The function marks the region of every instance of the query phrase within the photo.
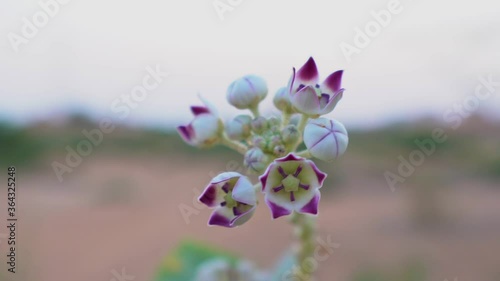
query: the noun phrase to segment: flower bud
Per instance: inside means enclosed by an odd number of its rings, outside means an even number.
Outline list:
[[[266,83],[262,78],[254,75],[247,75],[243,77],[236,80],[229,85],[227,92],[227,99],[229,103],[239,109],[246,109],[255,108],[266,96],[268,91]]]
[[[296,126],[292,124],[287,126],[281,132],[283,142],[286,144],[295,144],[298,140],[300,136],[299,132]]]
[[[285,156],[286,152],[286,148],[282,145],[278,145],[274,147],[274,152],[273,150],[274,155],[278,157],[282,157]]]
[[[274,116],[271,117],[267,119],[268,125],[271,131],[274,132],[279,132],[280,127],[281,123],[281,120],[278,118]]]
[[[225,129],[228,136],[230,138],[234,140],[243,140],[249,137],[251,133],[251,123],[252,119],[250,116],[246,115],[239,115],[232,120],[227,123],[226,124]]]
[[[348,144],[348,135],[344,126],[339,122],[335,120],[331,120],[324,118],[319,118],[310,121],[306,126],[304,132],[304,142],[311,155],[319,159],[326,161],[331,161],[342,155],[346,151]]]
[[[284,112],[289,114],[294,112],[292,104],[290,98],[289,91],[288,87],[283,87],[279,89],[278,90],[273,98],[273,102],[276,108]]]
[[[266,155],[261,149],[257,148],[256,148],[249,149],[244,158],[244,165],[251,171],[260,174],[265,171],[270,161],[269,156]]]
[[[261,149],[265,149],[267,143],[264,137],[260,136],[254,136],[252,139],[252,143],[254,147],[257,147]]]
[[[267,119],[264,117],[260,116],[253,120],[251,124],[252,129],[255,133],[260,134],[264,132],[269,126]]]

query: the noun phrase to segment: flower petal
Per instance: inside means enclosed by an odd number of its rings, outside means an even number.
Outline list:
[[[296,83],[299,84],[309,84],[309,85],[313,84],[313,85],[317,83],[319,79],[319,76],[316,64],[313,58],[311,56],[306,63],[297,71],[296,76]]]
[[[232,223],[231,222],[234,217],[234,214],[233,214],[231,209],[224,207],[219,207],[214,210],[214,211],[209,219],[208,224],[209,225],[213,226],[214,225],[226,227],[232,227]]]
[[[315,89],[311,86],[307,86],[302,89],[292,96],[292,103],[295,108],[302,113],[313,115],[319,114],[321,110],[319,100],[319,98],[316,93]]]
[[[339,92],[335,93],[333,96],[328,102],[321,110],[321,114],[323,115],[331,112],[336,106],[343,96],[344,89],[340,89]]]
[[[332,94],[337,93],[341,88],[341,83],[343,72],[343,70],[339,70],[329,75],[324,81],[321,88],[325,90],[326,93],[331,95]]]
[[[191,106],[191,110],[192,112],[195,116],[205,113],[210,113],[210,111],[207,107],[201,106]]]
[[[196,116],[190,125],[195,133],[191,135],[195,137],[193,137],[191,141],[197,145],[201,145],[210,144],[218,139],[219,133],[222,128],[220,120],[215,115],[209,114],[201,114]]]
[[[278,162],[282,162],[295,161],[299,161],[304,160],[304,158],[294,155],[296,154],[290,153],[284,157],[276,159],[275,161]]]
[[[212,179],[210,183],[213,184],[217,184],[228,180],[232,178],[238,177],[242,177],[244,176],[237,172],[223,172]]]
[[[290,209],[288,209],[278,205],[271,201],[266,198],[265,202],[267,204],[271,211],[273,219],[280,218],[278,217],[285,216],[291,214],[292,210]]]
[[[256,208],[256,206],[242,205],[234,208],[220,207],[215,209],[210,218],[208,224],[211,225],[215,225],[232,228],[240,225],[244,223],[250,219],[254,212]]]
[[[214,207],[219,206],[223,201],[224,203],[224,198],[225,192],[221,189],[222,188],[217,186],[217,184],[209,184],[202,193],[198,199],[199,201],[209,207]]]
[[[198,94],[198,98],[202,101],[205,106],[209,111],[212,114],[216,116],[218,116],[218,112],[215,106],[201,95],[202,94]]]
[[[316,175],[318,181],[319,187],[320,188],[321,188],[327,176],[327,174],[319,170],[319,169],[312,160],[307,160],[311,165],[311,167],[314,171]]]
[[[318,191],[317,191],[312,199],[303,207],[298,211],[301,213],[305,213],[315,215],[319,214],[318,213],[318,207],[321,195],[322,194]]]
[[[257,201],[257,197],[253,185],[247,177],[241,176],[236,183],[233,189],[232,194],[233,199],[241,203],[243,203],[249,205],[256,205]]]
[[[178,126],[177,129],[180,135],[183,139],[185,142],[190,143],[192,142],[192,138],[194,137],[194,133],[191,126],[189,125],[187,126]]]

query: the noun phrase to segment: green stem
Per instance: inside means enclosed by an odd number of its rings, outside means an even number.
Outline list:
[[[292,224],[296,227],[294,232],[298,243],[298,247],[295,254],[298,268],[300,271],[301,276],[301,280],[306,281],[311,281],[314,273],[312,268],[308,264],[306,259],[314,257],[314,252],[316,245],[315,239],[316,231],[316,221],[314,217],[307,215],[296,213],[294,213],[291,220]]]
[[[304,114],[301,117],[297,126],[300,136],[298,140],[292,148],[291,152],[292,151],[295,151],[302,142],[303,138],[303,133],[306,125],[309,118],[310,117]]]
[[[286,127],[289,123],[290,122],[291,114],[289,114],[285,112],[283,112],[282,117],[282,122],[281,127],[282,129]]]
[[[258,105],[257,106],[249,108],[249,109],[252,113],[255,119],[256,118],[257,118],[261,116],[260,113]]]
[[[248,149],[247,146],[241,143],[230,139],[224,134],[221,139],[221,144],[222,144],[242,154],[243,155],[245,155]]]

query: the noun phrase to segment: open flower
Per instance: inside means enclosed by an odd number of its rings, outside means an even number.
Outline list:
[[[344,125],[337,121],[324,118],[317,118],[309,121],[304,130],[304,142],[311,155],[319,159],[326,161],[331,161],[342,155],[346,151],[348,144],[348,135]]]
[[[236,172],[224,172],[212,179],[201,195],[198,200],[207,206],[215,209],[210,218],[208,224],[211,225],[217,225],[227,227],[233,227],[241,225],[250,219],[256,209],[257,199],[254,187],[248,178]]]
[[[194,115],[194,119],[187,125],[178,127],[177,129],[182,138],[190,145],[201,147],[208,147],[218,142],[223,130],[223,124],[214,108],[207,101],[200,97],[205,105],[203,106],[192,106],[191,110]]]
[[[304,213],[316,215],[318,212],[318,206],[320,198],[320,189],[327,175],[319,170],[315,164],[310,160],[295,156],[294,154],[288,154],[286,157],[280,158],[271,163],[264,174],[259,178],[262,184],[262,190],[265,195],[265,201],[272,213],[273,219],[290,214],[294,211],[300,213]]]
[[[288,86],[292,105],[301,113],[313,116],[317,116],[326,114],[332,111],[343,95],[344,90],[341,86],[341,82],[343,71],[337,71],[331,74],[319,85],[319,74],[314,60],[311,56],[308,61],[297,71],[293,67],[293,73]]]

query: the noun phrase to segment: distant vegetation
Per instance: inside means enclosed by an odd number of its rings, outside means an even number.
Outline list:
[[[500,127],[496,124],[489,123],[479,118],[473,118],[456,131],[444,128],[448,136],[448,140],[437,147],[436,152],[426,158],[426,166],[441,171],[432,175],[436,177],[443,176],[458,178],[465,177],[487,178],[497,181],[500,177]],[[398,156],[408,157],[409,153],[418,148],[415,144],[416,139],[422,140],[430,137],[433,129],[441,126],[428,120],[412,124],[398,125],[371,131],[350,131],[349,153],[339,161],[343,161],[341,170],[334,169],[335,163],[319,164],[329,172],[333,172],[337,180],[342,180],[342,171],[357,171],[367,177],[374,175],[379,176],[387,169],[394,170],[398,164]],[[34,168],[47,164],[47,159],[63,158],[66,153],[65,146],[75,147],[85,136],[80,132],[84,129],[91,130],[98,127],[95,123],[82,116],[74,116],[62,124],[40,123],[25,127],[18,127],[0,122],[0,167],[12,165]],[[183,142],[175,131],[119,127],[110,134],[104,135],[104,141],[93,151],[101,154],[118,155],[136,155],[171,158],[181,155],[187,157],[194,156],[198,157],[218,155],[221,160],[234,158],[234,153],[222,147],[210,150],[200,150],[190,147]],[[348,167],[353,164],[357,167]]]

